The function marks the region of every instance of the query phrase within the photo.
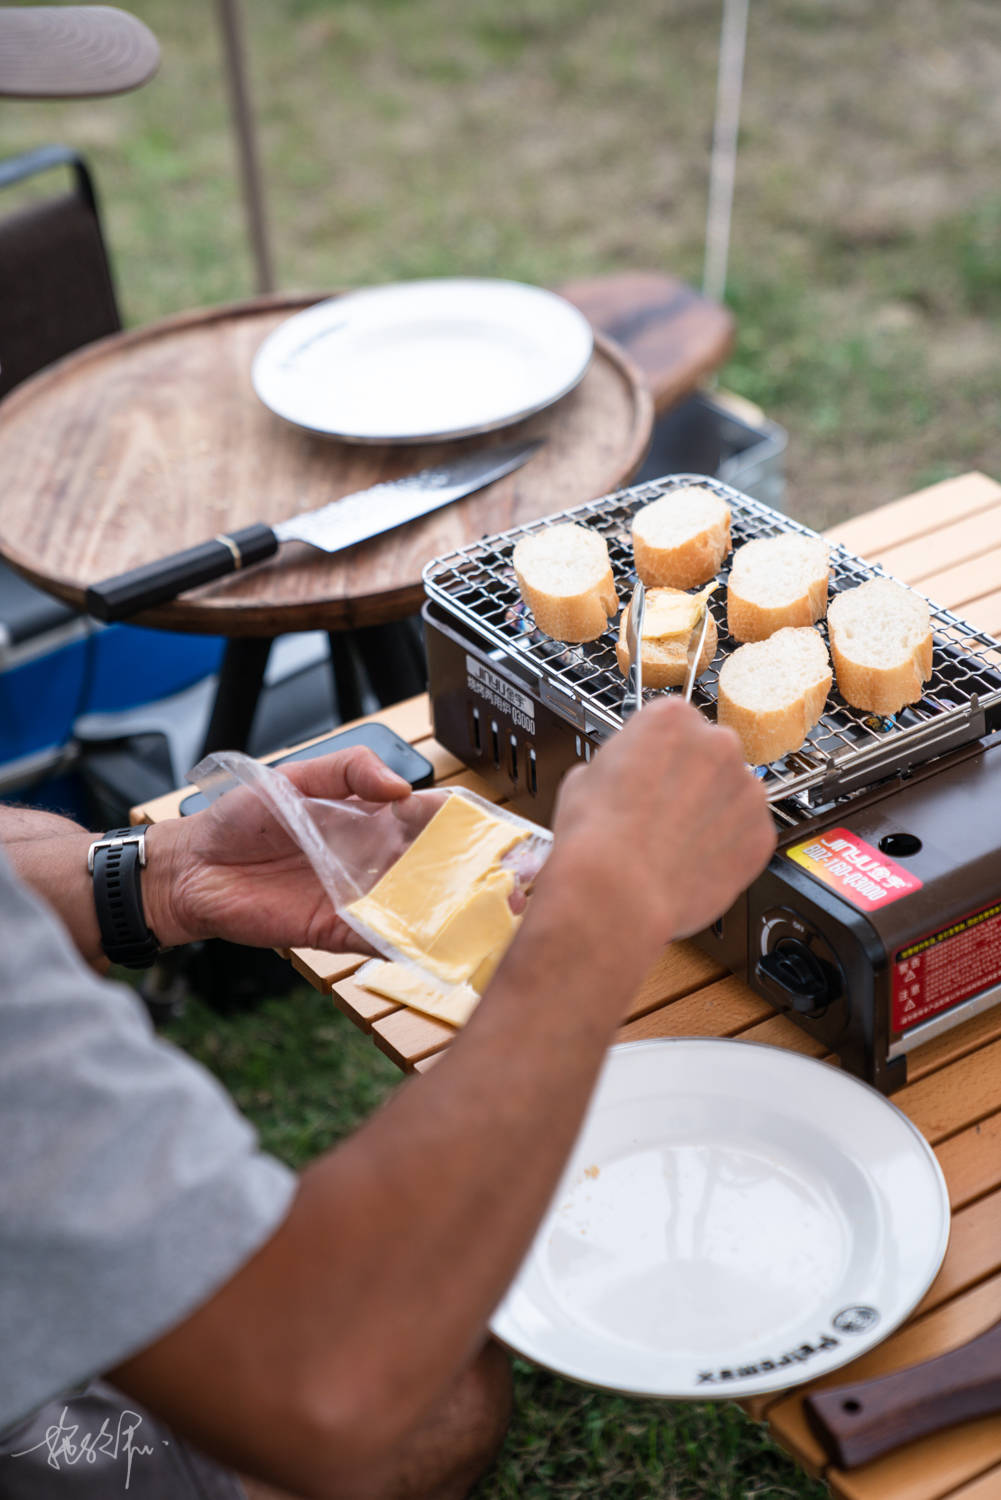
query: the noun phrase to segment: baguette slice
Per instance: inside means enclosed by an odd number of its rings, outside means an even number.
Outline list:
[[[932,673],[933,641],[929,608],[925,600],[908,588],[889,579],[873,578],[857,587],[835,595],[828,613],[828,630],[839,691],[850,705],[885,717],[922,698],[923,686]]]
[[[633,518],[632,537],[636,569],[646,588],[667,586],[683,590],[705,583],[716,574],[730,549],[730,511],[725,502],[708,489],[698,486],[685,486],[640,509]]]
[[[651,588],[646,595],[641,648],[644,685],[656,689],[681,686],[686,682],[688,667],[688,647],[693,629],[700,628],[708,596],[717,585],[713,584],[695,596],[672,588]],[[718,640],[716,623],[711,613],[695,677],[705,671],[714,658]],[[626,641],[629,610],[628,604],[622,614],[616,655],[620,671],[628,679],[630,668],[629,650]],[[672,603],[679,600],[688,601],[689,608]]]
[[[590,642],[602,634],[618,606],[606,539],[599,532],[569,522],[542,530],[521,538],[514,548],[513,564],[522,597],[532,612],[538,629],[552,638],[570,643]]]
[[[742,645],[723,664],[719,673],[718,722],[734,729],[740,738],[746,760],[753,765],[768,764],[799,748],[822,714],[833,681],[827,649],[820,632],[810,627],[783,628],[764,641]]]
[[[727,599],[727,620],[729,633],[740,642],[754,642],[766,639],[779,628],[809,626],[824,616],[827,606],[829,559],[827,544],[820,538],[790,533],[750,541],[735,551],[729,579]]]

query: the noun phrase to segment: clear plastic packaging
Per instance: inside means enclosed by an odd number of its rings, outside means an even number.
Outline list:
[[[389,803],[369,803],[353,798],[339,801],[305,797],[282,772],[238,752],[224,751],[205,758],[188,776],[211,802],[239,785],[258,797],[306,856],[336,911],[368,947],[401,970],[394,974],[365,965],[355,977],[406,1003],[459,1024],[470,1011],[517,926],[533,884],[552,846],[551,833],[463,788],[429,789]],[[450,799],[460,799],[465,809],[445,809]],[[439,813],[444,815],[431,833],[424,834]]]

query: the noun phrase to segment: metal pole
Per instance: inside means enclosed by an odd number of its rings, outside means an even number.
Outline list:
[[[710,173],[703,287],[704,296],[721,303],[725,293],[739,131],[749,0],[724,0],[718,71],[717,94]]]
[[[231,109],[237,137],[244,203],[255,268],[256,289],[261,293],[274,290],[273,265],[268,235],[264,197],[256,145],[252,108],[244,58],[240,6],[240,0],[217,0],[217,9],[222,34]]]

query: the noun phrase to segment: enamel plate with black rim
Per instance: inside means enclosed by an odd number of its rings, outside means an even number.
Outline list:
[[[900,1110],[870,1086],[826,1063],[778,1048],[724,1039],[662,1039],[621,1045],[611,1049],[559,1190],[512,1287],[491,1322],[492,1331],[511,1350],[566,1377],[609,1390],[679,1399],[741,1398],[797,1384],[839,1368],[887,1337],[920,1302],[942,1264],[951,1216],[944,1178],[929,1145]]]
[[[367,288],[324,301],[288,318],[260,345],[251,370],[256,395],[275,413],[302,428],[350,442],[383,444],[442,441],[499,429],[541,411],[571,391],[585,375],[594,347],[590,323],[570,302],[541,288],[503,280],[444,278]]]

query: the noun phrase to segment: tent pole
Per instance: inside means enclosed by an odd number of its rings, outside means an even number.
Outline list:
[[[724,0],[718,70],[716,108],[710,169],[703,285],[704,296],[721,303],[725,296],[741,106],[749,0]]]
[[[217,0],[217,10],[222,36],[232,116],[236,131],[245,211],[253,256],[257,291],[262,293],[274,290],[274,276],[262,182],[258,158],[249,86],[245,66],[240,7],[240,0]]]

